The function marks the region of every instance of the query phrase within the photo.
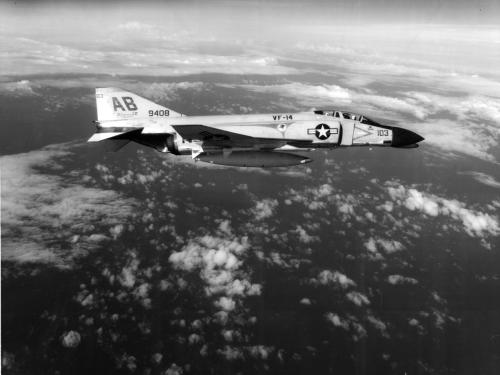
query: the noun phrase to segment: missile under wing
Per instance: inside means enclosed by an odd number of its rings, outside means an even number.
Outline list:
[[[187,116],[155,103],[132,93],[115,88],[97,88],[96,93],[97,113],[96,132],[88,142],[105,141],[116,151],[131,141],[154,148],[159,151],[179,155],[190,155],[195,160],[217,164],[236,166],[271,167],[296,165],[308,163],[312,160],[302,155],[304,152],[320,148],[338,149],[355,146],[414,148],[423,138],[410,130],[380,124],[362,115],[336,110],[319,110],[307,112],[241,115],[206,116]]]

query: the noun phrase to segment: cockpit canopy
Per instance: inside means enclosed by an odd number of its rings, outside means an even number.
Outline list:
[[[314,113],[318,115],[330,116],[332,117],[341,118],[358,121],[362,123],[368,124],[371,125],[381,125],[376,122],[370,119],[365,116],[351,113],[347,112],[343,112],[334,110],[315,110]]]

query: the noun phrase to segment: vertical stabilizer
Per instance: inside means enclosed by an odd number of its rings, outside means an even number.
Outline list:
[[[118,88],[96,88],[97,119],[99,123],[110,121],[161,118],[178,117],[183,115],[139,96],[130,92],[125,91]]]

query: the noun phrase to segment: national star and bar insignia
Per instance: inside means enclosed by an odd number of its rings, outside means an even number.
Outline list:
[[[316,126],[316,127],[312,129],[308,129],[308,134],[315,134],[316,137],[320,140],[325,140],[329,138],[331,134],[331,130],[329,126],[323,123]]]

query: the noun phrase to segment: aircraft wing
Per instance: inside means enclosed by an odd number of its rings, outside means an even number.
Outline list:
[[[204,144],[209,144],[222,147],[235,146],[244,146],[262,142],[266,140],[265,139],[254,137],[204,125],[193,125],[173,125],[173,127],[179,134],[183,138],[189,141],[196,140],[203,141]]]

